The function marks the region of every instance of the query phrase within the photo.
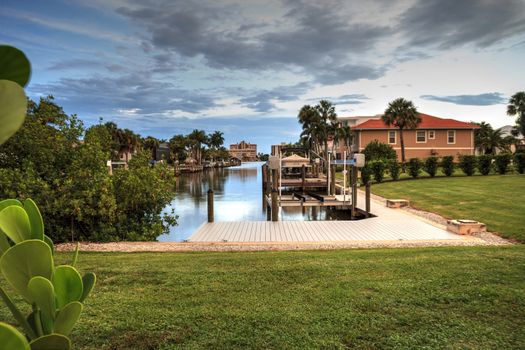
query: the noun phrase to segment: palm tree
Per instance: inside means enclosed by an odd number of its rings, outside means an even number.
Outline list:
[[[215,132],[209,135],[209,145],[215,149],[217,150],[220,147],[224,144],[224,136],[223,132],[217,131],[215,131]]]
[[[160,141],[154,137],[150,136],[146,137],[147,138],[142,139],[142,145],[143,149],[147,149],[151,151],[152,159],[156,159],[156,153],[158,148],[160,144]]]
[[[404,145],[403,130],[416,128],[421,122],[421,118],[416,108],[412,102],[403,98],[399,98],[389,103],[389,104],[382,117],[382,121],[388,126],[394,126],[399,129],[401,149],[402,163],[405,164],[405,150]]]
[[[206,134],[203,130],[199,130],[195,129],[188,135],[188,139],[193,143],[193,150],[194,156],[197,161],[198,164],[201,164],[202,160],[202,146],[209,143],[209,140]]]
[[[320,130],[319,129],[319,134],[321,137],[324,144],[325,159],[328,159],[328,139],[330,135],[333,131],[331,127],[331,123],[337,121],[337,115],[335,111],[335,108],[332,103],[326,100],[321,100],[318,105],[314,106],[318,114],[319,114],[320,122],[318,126]]]
[[[508,103],[507,110],[507,115],[512,116],[517,116],[516,124],[521,134],[525,137],[525,91],[521,91],[514,94],[510,99]]]
[[[170,152],[173,156],[174,160],[176,160],[180,161],[184,160],[186,156],[186,152],[189,145],[189,141],[187,137],[186,136],[179,134],[181,135],[176,135],[172,137],[169,141],[169,144]]]

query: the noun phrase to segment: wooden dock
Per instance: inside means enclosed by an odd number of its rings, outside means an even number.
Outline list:
[[[239,222],[223,222],[205,223],[189,238],[189,242],[337,242],[360,241],[393,241],[442,240],[464,240],[464,237],[447,231],[443,228],[399,209],[386,208],[383,203],[372,201],[372,212],[376,217],[362,220],[350,221],[281,221],[275,222],[261,221]],[[361,194],[358,198],[358,203],[365,201]]]

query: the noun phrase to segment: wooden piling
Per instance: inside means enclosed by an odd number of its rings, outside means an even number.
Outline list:
[[[357,171],[358,171],[357,167],[353,166],[351,168],[351,186],[352,190],[351,193],[352,197],[351,216],[352,218],[356,216],[357,210]]]
[[[301,185],[301,189],[304,193],[305,189],[306,175],[306,167],[303,163],[301,171],[302,184]]]
[[[276,189],[272,189],[271,196],[271,221],[275,222],[278,221],[278,207],[279,209],[278,200],[278,192]]]
[[[331,178],[330,193],[331,195],[335,195],[336,194],[336,190],[335,186],[336,182],[336,168],[335,164],[332,164],[330,174],[331,172]]]
[[[365,189],[365,196],[366,210],[367,216],[370,216],[370,203],[371,191],[371,187],[370,183],[367,183]]]
[[[214,191],[210,188],[207,192],[207,203],[208,221],[209,223],[213,223],[214,221]]]

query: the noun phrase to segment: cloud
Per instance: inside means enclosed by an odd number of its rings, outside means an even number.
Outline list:
[[[335,84],[362,79],[375,79],[385,73],[385,68],[356,62],[365,54],[374,48],[375,44],[389,35],[390,28],[380,24],[349,21],[350,13],[340,13],[338,3],[332,1],[315,4],[311,2],[289,1],[279,7],[268,21],[276,25],[270,26],[247,26],[245,16],[258,9],[245,2],[237,6],[201,2],[197,3],[169,1],[169,5],[159,1],[156,6],[149,6],[120,7],[117,12],[145,28],[149,35],[149,43],[144,46],[149,49],[153,47],[190,58],[202,58],[208,66],[219,69],[254,70],[287,70],[295,68],[322,84]]]
[[[459,105],[486,106],[500,104],[505,104],[507,100],[502,93],[495,92],[493,93],[486,93],[475,95],[462,95],[446,96],[424,95],[420,96],[422,99],[438,101],[456,104]]]
[[[480,48],[484,48],[516,35],[523,34],[525,30],[525,2],[520,0],[420,0],[400,17],[398,28],[407,39],[406,47],[433,47],[443,50],[468,44],[472,44]]]
[[[160,114],[164,113],[183,112],[193,114],[200,113],[209,109],[220,106],[211,95],[203,91],[182,89],[172,83],[155,79],[147,72],[135,72],[112,77],[96,75],[88,78],[62,78],[55,82],[44,84],[32,84],[28,89],[30,94],[39,96],[51,93],[57,97],[57,101],[67,107],[75,107],[75,113],[107,113],[111,111],[140,109],[141,114],[145,115],[153,113]]]
[[[366,95],[362,94],[344,94],[346,95],[342,95],[335,97],[320,97],[312,98],[308,99],[308,101],[312,101],[316,103],[321,100],[327,100],[337,105],[357,104],[361,104],[370,99]]]
[[[277,110],[277,108],[274,102],[285,102],[297,100],[299,96],[304,94],[309,89],[310,85],[309,83],[300,83],[292,86],[282,86],[267,90],[258,90],[251,92],[244,92],[245,96],[239,100],[241,104],[257,112],[265,113]]]

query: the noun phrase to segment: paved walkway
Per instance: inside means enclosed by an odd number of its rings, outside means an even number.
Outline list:
[[[382,202],[375,200],[371,200],[371,212],[378,217],[354,221],[287,221],[271,222],[263,221],[241,222],[225,222],[205,223],[194,233],[189,238],[188,242],[238,242],[242,243],[255,242],[334,242],[367,241],[452,241],[472,240],[472,238],[453,234],[436,224],[411,214],[403,210],[386,208]],[[359,192],[358,199],[358,207],[364,208],[364,196]]]

